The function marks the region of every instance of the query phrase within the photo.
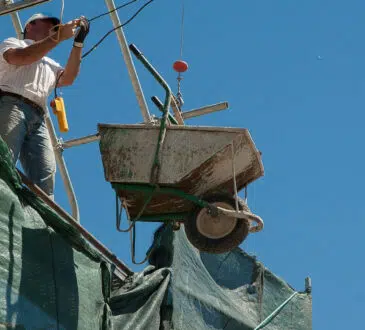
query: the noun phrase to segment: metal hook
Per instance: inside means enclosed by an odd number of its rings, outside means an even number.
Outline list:
[[[116,227],[119,232],[124,232],[122,233],[130,232],[131,230],[135,225],[135,221],[130,221],[129,213],[127,207],[126,203],[122,205],[122,206],[119,210],[119,200],[117,192],[116,194]],[[121,219],[123,207],[125,208],[127,215],[128,220],[132,223],[131,224],[127,229],[120,229]]]
[[[131,255],[133,264],[138,265],[144,264],[149,258],[154,250],[154,247],[151,248],[146,255],[146,256],[142,261],[138,262],[136,262],[135,257],[135,251],[136,233],[136,227],[134,226],[132,231],[130,231],[131,249]]]

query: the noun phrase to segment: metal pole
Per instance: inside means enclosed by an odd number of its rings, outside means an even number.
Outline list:
[[[186,119],[199,116],[218,111],[225,110],[228,108],[228,103],[226,102],[222,102],[224,103],[220,103],[213,105],[207,106],[200,108],[181,113],[183,119]]]
[[[184,122],[181,111],[178,105],[178,103],[175,97],[173,96],[172,98],[171,107],[174,113],[174,116],[179,125],[184,125]]]
[[[0,16],[10,14],[24,9],[38,5],[45,2],[49,1],[51,0],[27,0],[17,1],[15,4],[13,0],[2,0],[0,3],[3,3],[4,5],[0,7]]]
[[[45,120],[50,136],[54,151],[56,160],[60,173],[71,207],[72,211],[72,215],[78,222],[80,221],[78,205],[75,193],[72,184],[71,180],[69,176],[65,161],[62,155],[62,146],[59,142],[51,119],[49,113],[48,108],[46,111]]]
[[[311,279],[310,277],[306,277],[305,280],[305,292],[310,293],[312,292],[312,284]]]
[[[48,195],[44,193],[41,189],[30,181],[22,172],[18,170],[18,172],[24,184],[50,207],[55,211],[66,221],[76,229],[87,240],[100,252],[111,262],[115,264],[119,272],[124,278],[133,273],[129,268],[125,265],[111,252],[85,229],[72,217],[64,210],[60,206],[50,199]]]
[[[70,147],[78,146],[84,144],[95,142],[101,139],[99,133],[96,134],[87,136],[80,138],[69,140],[61,143],[63,149],[72,148]]]
[[[128,71],[131,80],[142,114],[145,123],[149,123],[152,121],[149,112],[145,98],[135,69],[133,61],[130,54],[128,46],[119,17],[116,11],[112,11],[110,15],[114,28],[120,27],[115,30],[118,40]],[[113,0],[105,0],[107,7],[109,11],[115,10],[115,5]]]
[[[18,39],[22,39],[23,37],[23,32],[21,23],[19,17],[18,13],[10,13],[13,24],[14,27],[16,31]]]
[[[22,39],[22,35],[23,31],[19,16],[17,12],[12,12],[10,14],[14,28],[17,34],[18,39]],[[13,0],[6,0],[2,2],[5,4],[12,4],[13,2]]]

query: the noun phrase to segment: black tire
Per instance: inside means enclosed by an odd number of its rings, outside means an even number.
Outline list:
[[[199,231],[197,225],[197,218],[202,208],[198,206],[185,221],[184,224],[185,232],[190,243],[199,250],[203,252],[214,253],[216,254],[228,252],[242,243],[249,233],[249,224],[246,220],[238,219],[233,229],[230,233],[223,237],[215,239],[206,236]],[[232,196],[222,193],[218,193],[201,199],[213,204],[217,202],[227,203],[235,209],[235,200]],[[240,210],[249,211],[247,207],[242,200],[239,200],[239,206]]]

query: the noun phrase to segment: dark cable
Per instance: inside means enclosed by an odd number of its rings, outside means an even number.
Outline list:
[[[89,22],[90,22],[104,16],[109,14],[120,9],[129,5],[139,0],[133,0],[131,1],[130,1],[124,4],[119,6],[112,10],[99,15],[94,17],[90,19],[89,18]]]
[[[142,6],[132,17],[122,24],[112,29],[105,34],[93,47],[82,56],[82,58],[85,58],[87,56],[99,46],[112,32],[120,28],[125,26],[131,22],[144,8],[152,2],[155,0],[150,0]],[[133,0],[135,1],[137,0]]]
[[[124,23],[114,28],[106,33],[93,47],[82,56],[83,59],[87,56],[99,46],[111,33],[121,27],[123,27],[130,23],[146,6],[150,4],[154,0],[151,0],[146,3],[129,19]],[[128,2],[115,8],[115,9],[89,19],[89,23],[90,22],[110,13],[127,6],[132,3],[137,1],[139,0],[132,0]],[[54,93],[55,98],[57,98],[58,97],[57,92],[58,85],[61,78],[64,72],[63,70],[60,75],[58,77],[55,84]]]
[[[57,78],[55,85],[54,92],[54,98],[56,99],[58,97],[57,90],[59,82],[61,78],[64,73],[64,69],[59,75]]]

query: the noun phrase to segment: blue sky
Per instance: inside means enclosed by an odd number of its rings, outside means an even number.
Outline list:
[[[365,158],[362,149],[365,101],[364,2],[359,0],[345,1],[306,0],[248,1],[185,0],[184,58],[189,64],[189,70],[184,76],[182,87],[186,110],[223,101],[229,101],[230,110],[190,120],[187,124],[196,125],[229,126],[248,128],[258,148],[263,154],[265,176],[249,187],[249,207],[265,220],[265,231],[250,236],[242,248],[255,255],[270,269],[298,290],[304,290],[304,277],[311,276],[313,284],[313,328],[317,330],[358,328],[364,322],[365,292],[363,282],[365,275],[363,234],[365,230],[363,194]],[[74,85],[63,90],[71,132],[61,136],[65,140],[96,133],[96,123],[139,123],[142,119],[115,36],[111,36],[84,60],[80,76]],[[105,182],[98,143],[67,149],[64,154],[79,202],[82,224],[135,271],[142,268],[131,265],[129,235],[115,231],[115,214],[114,195],[109,183]],[[176,74],[172,69],[173,62],[179,58],[180,42],[181,1],[156,0],[125,29],[127,40],[137,45],[176,91]],[[65,21],[81,15],[92,17],[106,10],[103,0],[77,1],[66,1]],[[138,227],[137,255],[141,260],[151,242],[154,225],[141,223]],[[85,49],[89,48],[113,26],[107,17],[93,23]],[[153,95],[163,96],[161,89],[137,62],[137,68],[147,100]],[[20,13],[23,21],[35,11],[59,14],[60,1],[55,1]],[[52,57],[64,65],[73,42],[67,41],[52,52]],[[0,35],[2,39],[14,35],[9,17],[0,17]],[[67,199],[59,176],[57,176],[56,201],[68,210]],[[129,17],[143,2],[119,12],[122,21]],[[158,113],[148,100],[151,111]]]

